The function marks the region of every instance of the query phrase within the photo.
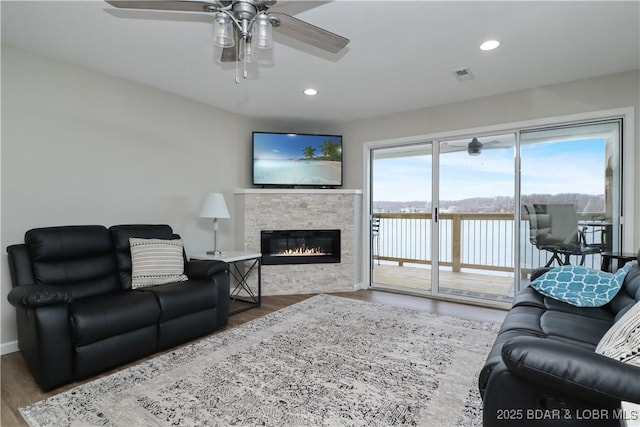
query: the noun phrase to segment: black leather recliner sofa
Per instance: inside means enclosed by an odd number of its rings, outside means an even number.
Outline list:
[[[167,239],[179,238],[168,225],[121,225],[108,228],[90,225],[40,228],[27,231],[24,244],[11,245],[7,248],[12,284],[8,299],[16,309],[19,347],[37,383],[45,391],[75,380],[87,377],[209,333],[227,323],[229,312],[229,288],[228,263],[214,261],[185,261],[185,274],[189,280],[132,290],[129,237]]]
[[[621,411],[621,401],[640,403],[640,368],[594,353],[599,341],[611,326],[640,299],[640,267],[636,266],[627,273],[620,291],[606,306],[594,308],[576,307],[544,296],[528,286],[516,296],[512,307],[505,319],[479,377],[479,387],[483,400],[483,421],[485,427],[502,426],[622,426],[624,421],[638,422],[639,413]],[[532,280],[548,270],[541,269],[533,273]]]

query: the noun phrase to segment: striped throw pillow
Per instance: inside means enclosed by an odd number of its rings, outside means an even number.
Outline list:
[[[162,239],[152,239],[130,238],[131,259],[132,263],[132,289],[188,280],[184,272],[183,243],[181,239],[166,240]]]
[[[609,329],[601,339],[596,349],[597,353],[616,359],[619,361],[635,365],[640,367],[640,302],[637,302]]]

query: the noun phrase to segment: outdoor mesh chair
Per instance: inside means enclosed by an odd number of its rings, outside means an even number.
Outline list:
[[[575,207],[571,204],[535,204],[524,207],[529,216],[530,232],[530,242],[540,250],[552,252],[552,256],[544,267],[550,267],[555,261],[560,265],[570,265],[570,255],[580,256],[580,265],[584,265],[586,255],[596,254],[602,252],[602,245],[596,244],[587,244],[583,229],[579,229]]]

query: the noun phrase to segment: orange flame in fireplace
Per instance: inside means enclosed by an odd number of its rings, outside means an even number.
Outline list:
[[[318,247],[309,248],[303,247],[298,247],[300,248],[288,249],[276,255],[279,256],[309,256],[328,255],[322,251],[322,248]]]

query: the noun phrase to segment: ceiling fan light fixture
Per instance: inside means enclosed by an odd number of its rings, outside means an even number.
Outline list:
[[[213,42],[216,46],[224,48],[232,47],[235,43],[233,33],[233,26],[231,18],[227,14],[220,12],[215,14],[213,24]]]
[[[273,42],[272,29],[272,25],[268,17],[265,13],[261,13],[256,16],[251,28],[252,38],[252,43],[254,47],[264,49],[272,48]]]
[[[256,57],[253,47],[253,44],[249,42],[244,38],[240,42],[239,60],[245,63],[253,63]]]
[[[472,156],[479,156],[481,153],[482,148],[482,144],[475,136],[470,143],[469,141],[469,143],[467,149],[469,155]]]

